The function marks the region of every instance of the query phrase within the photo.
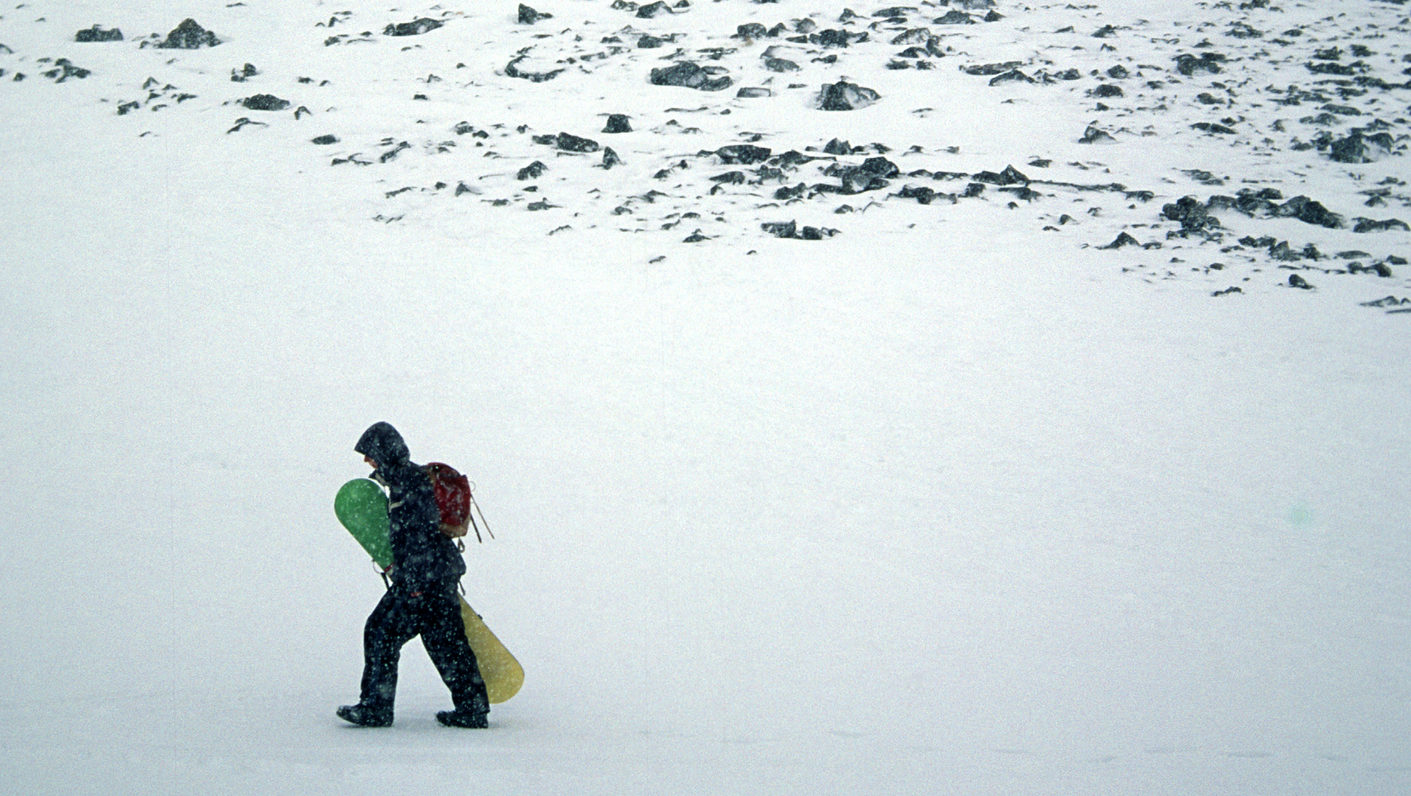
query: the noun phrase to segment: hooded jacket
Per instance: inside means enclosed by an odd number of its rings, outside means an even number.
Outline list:
[[[389,574],[394,586],[412,588],[457,581],[465,572],[465,564],[453,541],[439,530],[440,515],[430,478],[422,466],[411,461],[408,448],[400,434],[389,423],[379,422],[365,430],[354,449],[377,463],[373,477],[389,489],[390,542],[394,564]]]

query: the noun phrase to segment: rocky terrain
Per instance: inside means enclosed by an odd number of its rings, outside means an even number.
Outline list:
[[[1019,226],[1050,231],[1053,246],[1110,249],[1110,266],[1147,280],[1192,280],[1222,297],[1268,283],[1314,290],[1323,279],[1360,278],[1387,288],[1378,306],[1398,311],[1405,300],[1411,197],[1405,164],[1411,137],[1411,22],[1405,2],[1377,0],[1337,6],[1308,2],[1095,5],[958,0],[894,6],[615,1],[537,6],[301,7],[260,23],[259,8],[236,2],[151,32],[113,15],[79,28],[28,4],[5,11],[0,80],[45,83],[47,101],[72,101],[77,80],[137,139],[192,125],[218,136],[260,137],[260,148],[301,147],[300,157],[332,170],[364,172],[346,180],[377,201],[365,221],[410,223],[446,205],[552,235],[596,227],[671,234],[682,244],[745,246],[760,235],[817,241],[876,225],[927,224],[958,216],[1005,231]],[[316,198],[325,179],[309,169],[290,185]]]

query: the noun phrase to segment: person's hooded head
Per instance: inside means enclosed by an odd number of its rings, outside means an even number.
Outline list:
[[[353,450],[372,460],[378,468],[394,468],[409,460],[409,451],[402,437],[394,427],[386,422],[378,422],[369,427],[363,434]]]

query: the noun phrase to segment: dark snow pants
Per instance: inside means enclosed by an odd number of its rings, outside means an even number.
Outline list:
[[[489,708],[485,685],[474,654],[466,638],[456,583],[452,581],[415,590],[393,584],[367,619],[364,636],[365,665],[361,689],[361,703],[375,708],[393,710],[401,648],[419,634],[431,660],[449,689],[456,710],[468,713],[487,713]]]

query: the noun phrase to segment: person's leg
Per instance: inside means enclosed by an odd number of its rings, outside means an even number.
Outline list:
[[[474,653],[467,640],[458,595],[453,587],[440,593],[426,595],[425,622],[421,636],[429,656],[451,693],[456,715],[462,717],[478,719],[481,724],[489,709],[485,685]]]
[[[417,634],[415,611],[409,610],[406,596],[393,589],[388,591],[367,619],[364,632],[364,647],[365,663],[359,705],[376,720],[391,721],[395,699],[398,666],[401,648]]]

